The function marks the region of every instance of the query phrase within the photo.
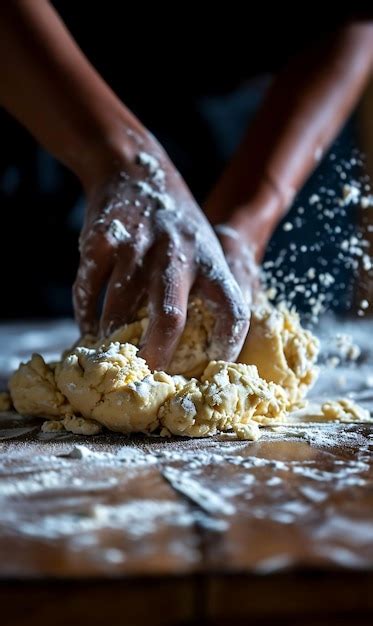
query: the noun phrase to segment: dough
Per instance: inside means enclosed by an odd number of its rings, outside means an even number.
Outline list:
[[[176,375],[181,374],[187,377],[199,377],[203,372],[208,362],[207,350],[210,342],[211,332],[213,328],[214,319],[210,311],[205,307],[200,299],[193,299],[188,306],[188,315],[185,329],[168,370],[169,374]],[[138,312],[138,319],[134,322],[125,326],[111,334],[103,345],[107,346],[114,342],[129,343],[139,346],[147,328],[148,324],[147,311],[145,307]],[[100,347],[103,343],[87,335],[80,344],[89,347]]]
[[[61,432],[66,430],[64,426],[63,420],[48,420],[44,422],[43,423],[41,427],[41,431],[45,433],[50,433]]]
[[[319,349],[319,342],[313,334],[301,326],[298,314],[283,307],[276,308],[266,302],[254,307],[252,312],[249,333],[238,359],[240,363],[256,365],[260,376],[269,382],[275,382],[284,387],[289,395],[290,406],[301,401],[317,378],[318,370],[315,364]],[[207,353],[214,321],[212,315],[199,298],[189,302],[187,324],[168,371],[172,375],[181,374],[187,377],[200,377],[208,363]],[[146,307],[138,313],[138,320],[121,328],[110,335],[103,345],[108,346],[113,342],[130,343],[138,346],[147,328]],[[84,346],[99,348],[102,343],[91,337],[86,337],[79,343]]]
[[[367,421],[371,421],[370,415],[369,411],[358,405],[348,398],[342,398],[342,399],[326,402],[322,404],[321,410],[325,421],[337,421],[346,422]]]
[[[257,307],[253,311],[249,333],[238,359],[239,362],[248,363],[255,363],[261,377],[268,381],[272,381],[282,386],[286,391],[289,401],[288,406],[289,410],[302,400],[318,376],[318,369],[315,365],[319,349],[319,343],[316,337],[302,327],[298,316],[294,311],[290,311],[283,307],[277,308],[265,304]]]
[[[19,368],[11,378],[9,382],[9,387],[15,410],[21,414],[34,415],[42,417],[61,417],[72,413],[72,408],[68,403],[66,398],[57,387],[55,379],[56,363],[46,364],[41,355],[33,354],[31,360],[25,364],[22,363]]]
[[[82,417],[72,416],[68,416],[61,420],[48,420],[43,423],[41,428],[42,432],[49,433],[54,433],[60,431],[67,431],[76,434],[87,435],[89,436],[97,434],[102,430],[102,426],[98,423],[92,420],[86,419]]]
[[[169,398],[160,409],[159,414],[161,424],[164,428],[163,434],[167,433],[197,437],[201,437],[215,434],[220,431],[240,429],[241,435],[244,431],[242,427],[252,420],[260,422],[268,417],[280,420],[284,418],[287,401],[287,396],[283,389],[274,383],[268,383],[259,377],[258,371],[255,366],[221,361],[211,361],[205,370],[200,381],[193,379],[182,385]]]
[[[253,310],[249,334],[237,364],[214,360],[208,363],[207,352],[213,326],[213,317],[198,299],[189,304],[187,325],[168,372],[151,372],[146,362],[137,355],[137,348],[147,328],[146,308],[139,312],[138,319],[115,332],[102,343],[92,336],[83,337],[79,345],[64,354],[60,363],[46,364],[41,356],[35,354],[28,363],[22,364],[10,381],[10,389],[15,408],[18,412],[46,417],[54,421],[43,425],[44,432],[63,429],[80,434],[96,434],[104,426],[111,430],[124,433],[160,431],[162,436],[179,435],[194,437],[210,436],[223,431],[233,430],[239,438],[256,439],[260,436],[258,426],[285,422],[290,411],[300,403],[317,376],[316,362],[319,342],[310,332],[302,328],[297,314],[282,308],[276,309],[268,304],[258,306]],[[325,404],[324,419],[342,419],[342,415],[352,415],[351,419],[364,419],[364,415],[348,405],[348,401]]]
[[[67,398],[76,411],[86,418],[93,419],[113,431],[126,432],[151,432],[159,426],[157,414],[161,405],[175,390],[175,385],[171,376],[163,372],[151,372],[145,361],[136,355],[137,349],[133,344],[109,343],[109,347],[91,348],[77,347],[73,353],[66,357],[56,375],[57,386]]]

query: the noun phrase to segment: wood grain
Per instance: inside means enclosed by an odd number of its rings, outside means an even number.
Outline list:
[[[367,624],[373,613],[373,426],[364,425],[331,425],[265,432],[259,443],[239,442],[227,437],[190,441],[163,440],[102,435],[87,440],[71,435],[51,438],[41,434],[35,420],[8,415],[1,418],[0,473],[0,596],[4,625],[83,624],[148,624],[150,615],[153,624],[215,624],[221,626],[247,623],[268,624],[273,617],[277,624],[340,624]],[[165,470],[172,468],[186,479],[191,491],[183,494],[165,479]],[[93,453],[91,457],[76,459],[69,455],[74,446],[83,444]]]

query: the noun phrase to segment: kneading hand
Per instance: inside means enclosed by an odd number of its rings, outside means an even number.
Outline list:
[[[175,168],[156,142],[137,139],[136,147],[99,182],[88,189],[88,200],[84,226],[80,238],[81,259],[74,288],[74,304],[77,318],[82,332],[98,332],[105,336],[121,325],[132,320],[143,303],[148,303],[149,325],[140,353],[152,368],[165,368],[170,361],[185,326],[190,290],[201,295],[216,317],[209,355],[211,359],[236,360],[247,332],[249,323],[249,309],[241,291],[228,266],[220,245],[210,225]],[[101,318],[98,325],[98,300],[104,288],[106,288]]]

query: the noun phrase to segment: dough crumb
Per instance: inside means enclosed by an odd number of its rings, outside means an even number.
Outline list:
[[[355,422],[366,422],[373,421],[368,410],[365,409],[351,400],[346,398],[323,403],[321,408],[324,417],[326,421]]]
[[[76,434],[91,436],[91,435],[95,435],[101,432],[102,428],[101,424],[89,419],[85,419],[81,417],[73,416],[67,416],[63,421],[63,425],[66,431]]]
[[[41,431],[45,433],[49,433],[60,432],[65,430],[64,425],[62,420],[48,420],[44,422],[43,423],[41,427]]]
[[[239,424],[234,427],[234,431],[238,439],[243,440],[248,440],[255,441],[259,439],[261,435],[260,430],[258,424],[253,423],[251,424]]]

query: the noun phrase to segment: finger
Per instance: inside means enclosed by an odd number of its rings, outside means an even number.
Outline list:
[[[169,364],[183,332],[186,323],[188,299],[193,280],[192,271],[175,258],[171,258],[165,268],[157,268],[157,275],[154,275],[154,280],[149,292],[149,324],[140,354],[148,363],[152,369],[165,369]]]
[[[253,291],[257,290],[259,285],[258,274],[257,268],[252,264],[250,265],[251,261],[251,257],[226,253],[225,257],[230,270],[238,284],[247,305],[250,307],[253,301]]]
[[[89,247],[83,247],[76,278],[73,287],[73,305],[77,322],[82,333],[91,333],[95,334],[97,332],[98,304],[98,300],[102,289],[112,269],[114,261],[114,256],[112,248],[103,241],[97,240],[95,244],[91,242]]]
[[[249,245],[241,239],[238,232],[224,225],[221,225],[215,228],[218,232],[218,237],[223,249],[227,263],[243,294],[247,305],[251,306],[253,298],[253,292],[259,288],[259,271],[253,247]]]
[[[141,270],[140,265],[143,257],[144,251],[132,246],[127,246],[120,250],[118,256],[118,262],[114,268],[108,284],[100,326],[101,334],[105,336],[110,334],[119,327],[133,320],[144,294],[146,283],[145,278]]]
[[[210,343],[208,350],[208,356],[210,360],[220,360],[235,361],[240,352],[248,331],[250,318],[250,311],[240,289],[232,275],[228,271],[218,279],[203,275],[199,277],[196,287],[212,310],[215,315],[215,322]]]

